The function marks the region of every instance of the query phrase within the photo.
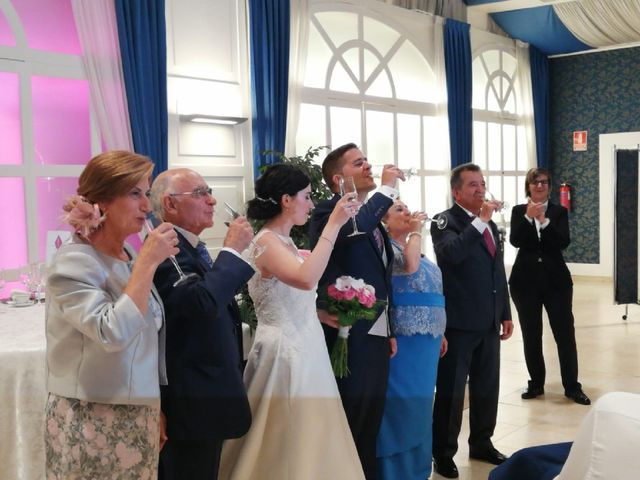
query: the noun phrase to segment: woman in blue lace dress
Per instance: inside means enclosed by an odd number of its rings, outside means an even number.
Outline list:
[[[377,442],[378,470],[380,478],[384,480],[424,480],[431,475],[432,417],[433,398],[439,357],[445,354],[447,346],[444,334],[446,323],[441,272],[437,265],[421,255],[421,228],[426,215],[419,213],[411,214],[403,202],[396,201],[383,219],[387,227],[394,251],[394,260],[392,281],[393,291],[393,302],[390,316],[397,339],[399,353],[391,359],[385,410]]]

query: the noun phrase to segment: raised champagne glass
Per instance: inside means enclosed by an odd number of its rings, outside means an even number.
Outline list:
[[[351,176],[343,177],[345,176],[339,176],[339,183],[340,195],[344,196],[351,193],[355,194],[352,201],[357,201],[357,190],[355,184],[354,178]],[[353,228],[353,232],[347,236],[350,236],[348,237],[364,234],[364,232],[359,231],[357,226],[356,217],[357,213],[354,213],[351,217],[352,224]]]
[[[175,269],[178,274],[178,279],[173,283],[173,287],[180,285],[187,282],[192,281],[199,279],[198,275],[194,273],[185,274],[179,265],[174,255],[170,255],[169,258]],[[158,226],[162,223],[160,222],[151,212],[147,214],[144,224],[145,229],[147,234],[148,234]]]

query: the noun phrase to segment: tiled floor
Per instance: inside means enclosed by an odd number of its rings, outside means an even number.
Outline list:
[[[594,401],[607,392],[620,391],[640,393],[640,306],[629,306],[629,319],[623,321],[624,306],[613,305],[613,288],[610,282],[582,278],[574,279],[574,311],[580,370],[579,378],[587,395]],[[498,413],[498,422],[493,439],[496,448],[506,454],[510,454],[524,447],[541,444],[571,441],[582,419],[590,408],[573,403],[564,397],[560,377],[555,344],[547,322],[544,333],[545,362],[547,369],[547,382],[545,386],[545,396],[532,400],[521,400],[520,395],[528,377],[524,360],[522,342],[515,308],[512,308],[516,330],[512,338],[502,344],[500,403]],[[462,431],[459,438],[460,449],[454,459],[458,467],[461,480],[485,480],[493,466],[469,459],[467,443],[468,431],[468,410],[465,410]],[[438,480],[444,478],[434,473],[432,480]]]

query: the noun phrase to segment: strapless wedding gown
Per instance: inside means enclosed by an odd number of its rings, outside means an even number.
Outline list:
[[[222,454],[220,473],[220,480],[348,480],[365,479],[338,392],[321,326],[316,313],[315,290],[305,291],[287,285],[275,278],[262,278],[258,272],[249,282],[249,292],[254,302],[258,321],[254,342],[249,354],[244,378],[252,413],[252,426],[247,434],[239,439],[225,441]],[[285,244],[294,245],[290,238],[278,236]]]

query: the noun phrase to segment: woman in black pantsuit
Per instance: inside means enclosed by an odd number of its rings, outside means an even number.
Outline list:
[[[578,379],[578,364],[572,308],[573,283],[561,252],[570,244],[570,237],[567,211],[562,207],[549,202],[551,176],[545,168],[532,168],[526,175],[525,190],[529,199],[528,203],[515,206],[512,211],[510,243],[519,249],[509,280],[511,295],[517,310],[523,337],[525,358],[530,377],[528,384],[521,396],[524,400],[544,395],[545,371],[542,343],[542,306],[547,312],[551,328],[556,341],[565,396],[580,404],[589,405],[590,401],[583,391]]]

